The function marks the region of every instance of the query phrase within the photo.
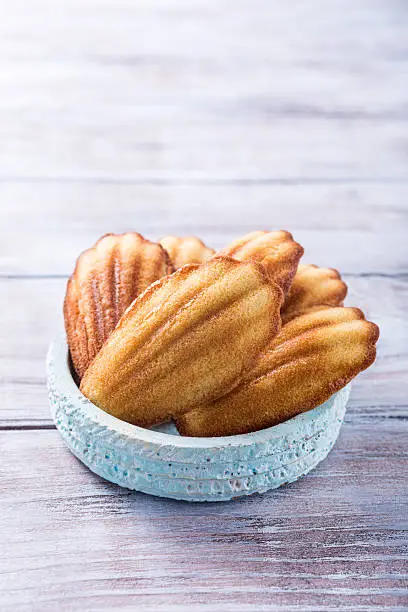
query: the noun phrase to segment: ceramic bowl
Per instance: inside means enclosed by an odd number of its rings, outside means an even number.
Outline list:
[[[311,470],[324,459],[336,441],[344,416],[349,393],[348,385],[319,407],[299,415],[279,425],[249,434],[211,438],[181,437],[171,424],[153,430],[141,428],[122,421],[102,411],[81,394],[71,374],[65,336],[59,336],[51,343],[47,359],[48,391],[53,420],[64,440],[74,455],[94,472],[104,478],[123,487],[159,496],[188,501],[220,501],[266,491],[294,481]]]

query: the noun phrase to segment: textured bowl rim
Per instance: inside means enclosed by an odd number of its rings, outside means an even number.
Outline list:
[[[73,379],[70,368],[68,348],[65,334],[58,334],[51,342],[47,356],[47,376],[50,383],[51,376],[55,376],[54,384],[63,395],[67,397],[74,406],[80,404],[82,408],[86,407],[87,412],[92,419],[118,433],[142,442],[182,448],[214,448],[249,445],[264,443],[274,438],[280,438],[292,434],[294,424],[306,424],[322,414],[331,404],[333,399],[342,389],[320,406],[298,415],[280,424],[261,430],[245,434],[217,437],[196,437],[180,436],[144,428],[128,423],[103,411],[84,396]]]

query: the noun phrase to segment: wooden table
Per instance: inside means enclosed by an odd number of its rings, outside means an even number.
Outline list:
[[[341,1],[135,0],[2,0],[0,26],[0,477],[0,610],[100,610],[231,611],[408,610],[407,567],[408,317],[408,14],[406,4],[396,1]],[[106,231],[137,230],[154,239],[166,234],[198,234],[216,248],[244,232],[260,228],[289,228],[306,249],[305,261],[340,268],[350,286],[349,303],[361,306],[382,329],[377,363],[357,379],[340,439],[326,461],[301,481],[264,495],[221,505],[177,503],[130,492],[105,482],[88,471],[65,448],[50,419],[45,386],[44,361],[48,343],[61,324],[61,307],[66,281],[78,253]]]

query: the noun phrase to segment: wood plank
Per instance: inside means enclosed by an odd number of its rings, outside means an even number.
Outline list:
[[[375,423],[345,424],[338,442],[326,461],[301,481],[264,495],[226,504],[197,504],[179,503],[130,492],[105,482],[88,471],[68,452],[56,431],[20,432],[0,432],[0,445],[7,468],[0,473],[1,610],[25,609],[34,603],[35,609],[54,610],[56,605],[68,610],[130,608],[137,605],[138,609],[201,609],[232,610],[243,605],[252,610],[274,609],[297,610],[402,610],[406,601],[407,561],[408,557],[405,504],[407,500],[406,453],[407,422],[390,421],[379,427]]]
[[[281,118],[273,109],[268,113],[268,100],[264,104],[266,117],[252,118],[249,101],[249,112],[236,113],[228,108],[215,112],[216,118],[205,118],[205,113],[198,109],[194,118],[173,120],[167,107],[157,109],[153,117],[148,119],[144,108],[132,113],[123,124],[117,124],[117,114],[127,115],[126,108],[100,109],[98,124],[91,117],[94,107],[88,109],[89,116],[82,114],[73,126],[64,124],[66,109],[61,109],[51,121],[46,115],[42,121],[24,117],[21,125],[14,111],[0,113],[0,134],[6,144],[0,151],[1,181],[41,180],[150,182],[243,181],[303,181],[353,183],[407,182],[406,153],[408,146],[408,131],[404,123],[394,122],[361,121],[356,127],[352,121],[344,127],[344,121],[328,121],[324,115],[322,121],[313,116],[314,110],[304,110],[306,117],[291,117],[290,101],[285,103],[288,117]]]
[[[63,328],[61,311],[66,279],[17,279],[11,280],[2,278],[0,282],[1,305],[0,310],[1,323],[0,328],[0,427],[51,426],[45,385],[45,357],[48,345],[53,335]],[[406,319],[408,304],[408,279],[349,277],[348,281],[350,286],[348,305],[358,305],[366,312],[367,316],[379,324],[381,331],[377,360],[374,366],[357,378],[353,388],[348,417],[352,422],[369,420],[381,423],[385,420],[408,417],[408,380],[406,374],[408,370],[408,325]]]
[[[193,10],[187,0],[174,0],[170,6],[162,0],[122,1],[111,4],[101,0],[67,2],[56,0],[51,8],[46,0],[36,1],[35,12],[27,1],[3,2],[0,30],[0,135],[1,139],[0,164],[2,177],[189,178],[269,178],[273,177],[374,178],[407,177],[406,154],[408,143],[407,112],[408,94],[403,77],[407,70],[406,14],[383,1],[369,5],[346,0],[338,5],[315,0],[308,8],[299,0],[285,7],[277,0],[256,0],[252,3],[211,0],[196,0]]]
[[[407,274],[408,248],[406,237],[408,233],[408,185],[332,184],[259,184],[241,183],[154,184],[102,183],[0,183],[0,275],[52,274],[69,274],[80,251],[90,246],[102,233],[136,230],[155,240],[169,233],[181,235],[197,234],[214,247],[221,247],[239,235],[260,228],[288,228],[305,247],[305,261],[336,267],[348,274],[368,273]]]

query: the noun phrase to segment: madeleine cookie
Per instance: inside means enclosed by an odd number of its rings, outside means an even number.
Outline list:
[[[198,238],[193,236],[189,237],[183,237],[167,236],[158,242],[165,248],[169,255],[175,269],[177,269],[187,264],[198,264],[205,263],[208,259],[214,255],[215,251],[207,246]]]
[[[376,355],[375,345],[379,335],[378,327],[365,319],[362,312],[357,308],[329,307],[314,309],[294,319],[285,325],[241,383],[227,395],[212,403],[204,404],[177,419],[177,426],[181,434],[191,436],[222,436],[247,433],[273,426],[321,404],[363,370],[372,364]]]
[[[224,257],[216,257],[202,265],[188,265],[157,282],[133,302],[86,372],[81,384],[81,391],[96,405],[120,419],[145,427],[179,416],[196,405],[209,404],[236,386],[258,355],[270,342],[280,327],[280,310],[283,298],[281,289],[270,280],[261,266]]]
[[[83,252],[78,258],[74,272],[68,282],[64,304],[64,320],[72,361],[77,374],[81,378],[105,341],[113,331],[121,316],[130,303],[153,282],[172,272],[172,266],[168,255],[161,245],[146,240],[138,233],[127,233],[122,235],[108,234],[99,239],[93,247]]]
[[[273,232],[261,231],[256,231],[246,235],[235,241],[220,251],[220,254],[229,255],[240,261],[256,261],[262,264],[271,278],[281,287],[285,295],[289,289],[298,266],[298,263],[304,251],[302,246],[294,241],[292,234],[286,231],[282,230]]]
[[[318,267],[312,264],[304,265],[300,264],[295,275],[289,292],[284,301],[281,314],[283,322],[287,322],[299,313],[312,307],[321,305],[342,306],[347,293],[347,285],[343,282],[339,273],[335,269]]]

